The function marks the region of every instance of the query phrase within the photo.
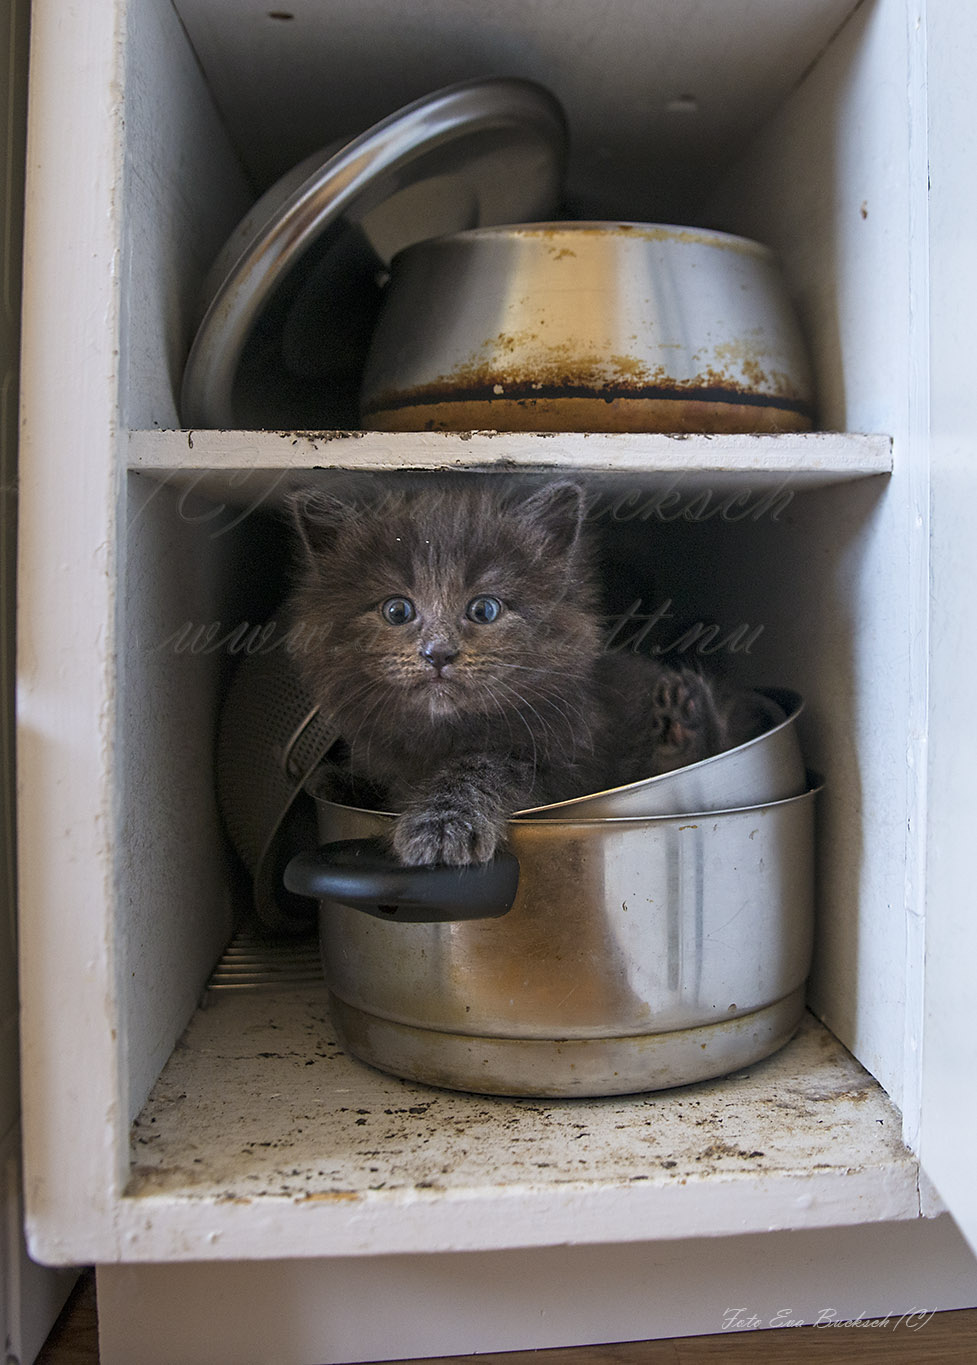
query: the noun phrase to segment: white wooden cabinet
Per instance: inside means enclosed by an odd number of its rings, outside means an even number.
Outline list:
[[[223,0],[34,3],[24,326],[20,560],[20,896],[28,1223],[39,1259],[99,1263],[107,1360],[190,1358],[167,1332],[196,1331],[196,1308],[236,1284],[222,1342],[198,1340],[197,1360],[250,1360],[356,1359],[720,1329],[733,1263],[765,1277],[763,1326],[800,1267],[860,1259],[845,1305],[865,1286],[879,1312],[950,1306],[977,1303],[977,1265],[941,1210],[941,1195],[973,1240],[977,1215],[966,1169],[975,1053],[967,1012],[976,934],[968,896],[973,642],[967,331],[977,288],[965,224],[974,198],[965,170],[977,123],[963,55],[977,38],[977,19],[950,0],[641,0],[391,4],[389,0],[296,0],[285,8]],[[213,793],[213,731],[229,659],[171,647],[183,624],[247,620],[270,572],[244,511],[308,468],[512,469],[570,468],[628,489],[790,491],[783,517],[641,528],[711,620],[764,625],[740,675],[804,692],[808,761],[826,777],[819,824],[819,912],[810,1027],[771,1063],[704,1089],[617,1102],[509,1105],[406,1088],[332,1055],[320,990],[215,998],[195,1009],[233,927],[233,887]],[[760,238],[778,249],[815,357],[823,431],[804,437],[358,435],[179,430],[175,400],[199,287],[211,258],[254,195],[308,151],[456,78],[493,73],[540,78],[565,102],[571,123],[570,193],[592,215],[706,223]],[[448,1288],[464,1309],[402,1320],[373,1306],[388,1289],[435,1308]],[[269,1356],[256,1321],[285,1301],[296,1327]],[[619,1289],[638,1273],[659,1284],[659,1312]],[[514,1134],[547,1151],[530,1170]],[[794,1296],[798,1317],[818,1312],[811,1288]],[[698,1266],[706,1287],[694,1308],[686,1286]],[[527,1302],[530,1281],[553,1312]]]

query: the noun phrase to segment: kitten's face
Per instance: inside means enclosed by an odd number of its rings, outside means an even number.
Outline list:
[[[502,547],[505,555],[479,553],[475,545],[462,558],[454,546],[435,549],[423,526],[399,528],[407,533],[394,543],[407,546],[407,555],[379,556],[366,576],[370,591],[344,627],[350,647],[348,661],[365,681],[369,675],[408,711],[443,719],[452,715],[505,717],[529,693],[547,685],[555,603],[541,598],[529,566],[512,545]]]
[[[572,596],[575,537],[563,544],[539,523],[537,511],[501,509],[496,498],[473,494],[401,496],[369,512],[342,519],[315,554],[314,569],[299,597],[305,613],[326,627],[324,649],[318,661],[325,705],[366,722],[372,714],[380,723],[493,722],[511,728],[517,717],[557,698],[590,663],[597,642],[586,586]]]

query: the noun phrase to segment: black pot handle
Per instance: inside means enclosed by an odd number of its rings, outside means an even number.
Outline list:
[[[514,903],[519,878],[519,861],[508,851],[499,852],[490,862],[460,867],[441,866],[405,867],[399,864],[381,839],[341,840],[292,857],[284,871],[284,884],[289,891],[304,896],[335,901],[386,920],[413,923],[449,922],[502,917]]]

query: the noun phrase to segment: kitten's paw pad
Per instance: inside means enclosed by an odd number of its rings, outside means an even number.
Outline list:
[[[705,683],[698,674],[684,671],[670,674],[661,679],[656,687],[652,702],[662,745],[678,749],[695,742],[699,733],[708,724],[708,697]]]
[[[450,814],[424,812],[404,814],[396,822],[392,840],[394,852],[405,866],[443,865],[463,866],[485,862],[492,858],[500,841],[500,833],[489,821],[479,818],[467,818],[454,813]]]

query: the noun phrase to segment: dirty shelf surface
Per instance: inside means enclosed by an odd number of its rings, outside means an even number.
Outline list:
[[[692,1235],[704,1189],[722,1187],[720,1230],[775,1226],[776,1218],[820,1224],[918,1215],[917,1162],[901,1141],[899,1113],[875,1081],[818,1021],[807,1015],[795,1039],[776,1055],[728,1078],[658,1093],[590,1100],[509,1100],[438,1090],[389,1077],[344,1055],[334,1039],[324,988],[304,986],[264,992],[212,992],[179,1044],[131,1131],[132,1161],[126,1204],[147,1206],[161,1199],[224,1205],[287,1204],[377,1211],[469,1203],[490,1214],[493,1197],[512,1214],[514,1193],[525,1206],[571,1200],[579,1229],[588,1226],[587,1200],[606,1193],[627,1193],[632,1214],[654,1218],[657,1193],[662,1219],[639,1235]],[[397,1250],[374,1231],[343,1250]],[[617,1224],[613,1240],[632,1240],[640,1231]],[[677,1222],[664,1195],[681,1195]],[[471,1245],[496,1244],[484,1227]]]
[[[664,433],[375,432],[362,430],[323,432],[131,430],[127,438],[127,468],[173,485],[215,494],[231,503],[277,503],[294,477],[308,483],[309,471],[432,472],[446,470],[490,473],[543,472],[638,477],[652,482],[665,476],[667,488],[685,475],[701,493],[701,478],[707,477],[717,490],[775,486],[785,479],[796,490],[892,473],[892,443],[889,435],[834,432],[716,434]]]

